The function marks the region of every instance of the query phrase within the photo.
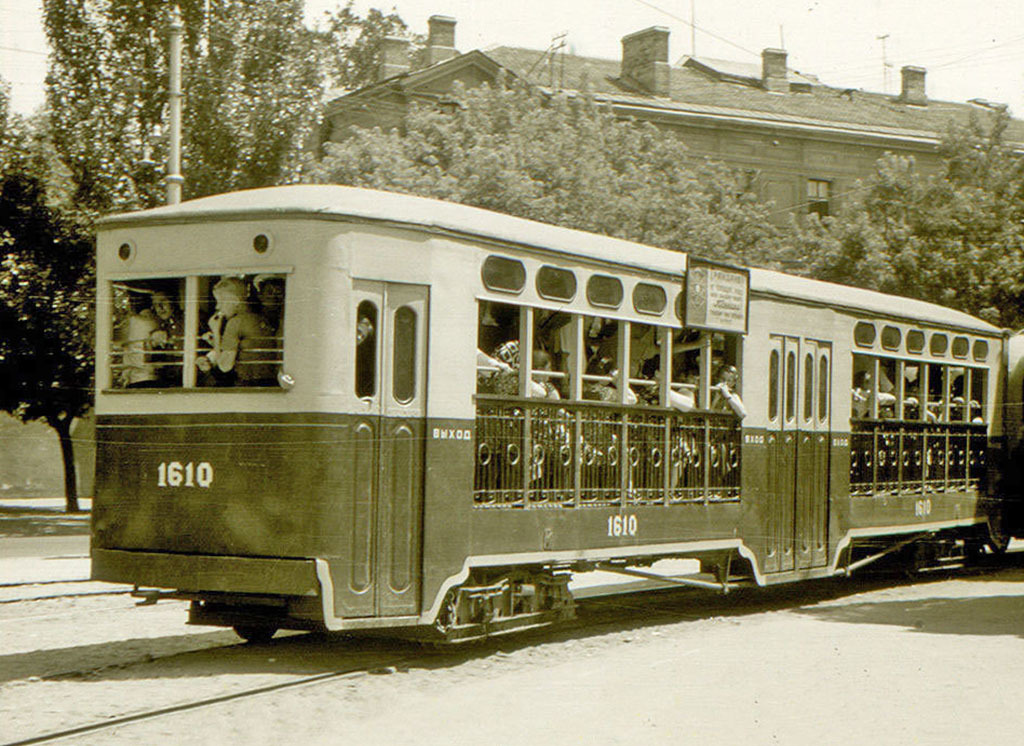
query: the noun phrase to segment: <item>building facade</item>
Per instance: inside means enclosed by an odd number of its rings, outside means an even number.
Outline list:
[[[980,100],[964,103],[931,100],[926,93],[926,70],[911,65],[901,68],[901,93],[892,95],[829,85],[788,68],[786,50],[763,49],[761,65],[690,56],[675,65],[669,62],[669,31],[661,26],[645,29],[622,38],[622,58],[614,60],[504,46],[461,53],[455,49],[455,19],[436,15],[430,19],[427,47],[418,56],[426,65],[412,69],[409,41],[391,36],[385,41],[378,83],[332,98],[326,105],[323,141],[342,140],[351,126],[396,128],[411,101],[441,101],[457,80],[468,87],[495,81],[502,72],[548,90],[573,94],[583,90],[611,106],[616,113],[676,131],[697,158],[709,157],[745,171],[763,200],[775,202],[777,219],[784,222],[791,213],[835,214],[861,178],[872,175],[877,159],[887,152],[912,156],[923,173],[934,172],[940,165],[938,145],[951,123],[966,124],[974,117],[991,117],[1002,107]],[[1005,136],[1012,142],[1024,143],[1024,121],[1011,120]]]

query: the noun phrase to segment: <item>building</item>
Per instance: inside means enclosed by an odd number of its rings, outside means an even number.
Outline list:
[[[378,83],[334,98],[326,104],[324,140],[342,140],[350,126],[396,127],[410,101],[440,101],[456,80],[469,87],[496,80],[500,71],[548,89],[573,92],[585,89],[621,114],[676,130],[696,156],[708,156],[746,171],[762,198],[776,203],[780,220],[786,220],[786,212],[834,214],[859,178],[872,174],[877,159],[887,151],[912,156],[924,172],[934,171],[940,164],[937,147],[950,122],[967,123],[973,115],[990,114],[1004,107],[980,100],[960,103],[928,99],[925,68],[903,66],[901,92],[893,95],[832,86],[788,68],[786,50],[764,49],[760,65],[689,56],[676,65],[669,62],[669,31],[659,26],[624,36],[621,60],[612,60],[504,46],[461,53],[455,48],[455,19],[436,15],[429,20],[428,46],[417,55],[424,65],[414,69],[410,63],[410,41],[395,37],[386,38]],[[1013,142],[1024,142],[1024,121],[1011,120],[1006,136]]]

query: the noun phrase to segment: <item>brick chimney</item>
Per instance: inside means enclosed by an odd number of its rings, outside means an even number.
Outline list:
[[[622,48],[621,77],[629,79],[640,86],[643,90],[656,96],[667,97],[669,93],[669,84],[670,68],[668,62],[669,29],[662,27],[651,27],[628,35],[622,38]]]
[[[923,106],[927,104],[927,98],[925,88],[925,80],[926,72],[925,68],[914,66],[905,66],[901,68],[902,85],[900,97],[900,101],[905,103]]]
[[[438,15],[429,17],[428,24],[429,31],[426,53],[426,65],[432,65],[451,58],[457,55],[457,51],[455,47],[455,32],[456,20],[450,17]]]
[[[378,73],[378,82],[409,71],[410,67],[409,54],[410,43],[408,39],[394,36],[385,36],[381,43],[381,61]]]
[[[774,48],[765,48],[762,52],[762,85],[765,90],[776,92],[789,92],[789,87],[787,61],[787,51]]]

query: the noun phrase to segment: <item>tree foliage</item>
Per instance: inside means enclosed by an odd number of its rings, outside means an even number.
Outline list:
[[[928,178],[917,172],[913,159],[889,154],[878,162],[875,177],[864,182],[859,197],[840,217],[809,225],[796,236],[808,273],[816,277],[940,303],[980,316],[1001,326],[1016,327],[1024,323],[1024,161],[1004,141],[1005,115],[988,122],[977,121],[950,129],[942,143],[943,171]]]
[[[382,42],[386,36],[403,36],[411,39],[413,54],[423,48],[423,39],[417,35],[412,35],[404,21],[394,12],[386,14],[375,8],[369,9],[365,17],[357,14],[351,0],[343,7],[339,7],[335,12],[326,14],[324,21],[324,40],[329,77],[334,85],[349,90],[357,89],[375,82],[382,58]]]
[[[326,157],[309,169],[306,178],[314,182],[347,184],[439,198],[527,218],[737,262],[766,264],[777,251],[777,235],[767,218],[767,207],[758,203],[742,179],[730,169],[691,157],[683,142],[651,125],[622,120],[589,97],[548,96],[521,84],[499,84],[467,90],[456,86],[449,106],[413,105],[405,116],[401,131],[357,130],[344,142],[328,144]]]
[[[48,203],[45,190],[47,158],[20,119],[8,117],[0,130],[0,409],[24,420],[41,420],[56,429],[65,466],[65,491],[68,510],[78,510],[70,430],[73,420],[87,410],[91,401],[94,276],[92,242]]]
[[[204,0],[180,0],[185,29],[184,72],[186,99],[183,145],[186,196],[288,182],[296,177],[301,147],[317,122],[321,88],[318,36],[304,26],[301,0],[212,0],[207,18]],[[45,0],[44,18],[52,53],[47,86],[56,146],[71,172],[76,186],[74,202],[90,215],[161,203],[168,141],[165,125],[168,96],[168,43],[173,3],[157,0]]]

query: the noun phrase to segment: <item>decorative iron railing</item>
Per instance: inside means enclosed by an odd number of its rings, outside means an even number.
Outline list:
[[[987,436],[986,425],[960,424],[862,422],[854,424],[850,445],[850,496],[934,492],[964,492],[978,489],[986,467]]]
[[[740,500],[740,452],[741,434],[738,422],[732,415],[711,413],[678,413],[666,410],[648,410],[592,404],[478,397],[475,442],[474,503],[479,507],[523,508],[528,507],[574,507],[649,504],[671,504]]]

